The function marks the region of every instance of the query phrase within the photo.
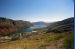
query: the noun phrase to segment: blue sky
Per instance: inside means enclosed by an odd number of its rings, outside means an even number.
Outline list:
[[[34,22],[39,21],[51,22],[58,21],[71,17],[75,16],[74,15],[74,5],[73,0],[0,0],[0,17],[4,17],[9,18],[16,20],[21,20]]]

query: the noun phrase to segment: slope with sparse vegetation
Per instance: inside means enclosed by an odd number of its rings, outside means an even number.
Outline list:
[[[0,18],[0,36],[3,36],[8,35],[17,31],[23,28],[27,28],[31,26],[32,24],[31,23],[27,21],[15,20],[5,18],[1,17]]]

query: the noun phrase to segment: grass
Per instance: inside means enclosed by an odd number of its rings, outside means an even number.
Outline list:
[[[26,49],[28,48],[23,48]]]
[[[68,34],[67,33],[65,40],[65,45],[66,49],[75,49],[73,48],[74,46],[74,33],[73,32]]]
[[[59,38],[63,38],[63,34],[55,34],[52,36],[48,36],[47,40],[48,38],[48,41],[55,41],[61,39]]]
[[[64,33],[44,33],[46,34],[42,33],[40,34],[33,35],[24,39],[13,41],[1,44],[0,45],[0,49],[62,49],[62,48],[64,49],[65,47],[63,45],[64,40],[62,40],[66,38],[64,37],[69,38],[65,36],[67,35]],[[66,47],[68,43],[66,39],[66,41],[65,45],[66,43]],[[59,47],[63,47],[61,48]],[[72,39],[72,41],[73,41],[73,40]]]

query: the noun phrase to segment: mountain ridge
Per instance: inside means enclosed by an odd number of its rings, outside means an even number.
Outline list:
[[[53,31],[54,32],[58,32],[69,31],[73,31],[74,19],[73,17],[66,19],[61,21],[55,22],[51,24],[46,28],[48,28],[48,32]]]

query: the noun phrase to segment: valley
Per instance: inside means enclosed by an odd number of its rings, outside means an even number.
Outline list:
[[[10,20],[8,23],[5,21],[9,19],[3,19],[2,17],[1,22],[1,23],[5,22],[5,24],[4,25],[0,24],[1,25],[0,30],[1,28],[0,32],[0,36],[1,34],[0,39],[0,49],[73,49],[73,43],[74,39],[72,38],[74,38],[73,31],[73,18],[69,18],[64,20],[52,23],[49,23],[51,24],[47,26],[46,24],[41,22],[39,23],[29,23],[25,21],[17,22],[16,24],[15,21],[13,19],[14,23],[10,23],[12,22]],[[5,32],[8,30],[13,26],[15,28],[16,28],[14,32],[13,30],[11,31]],[[22,25],[18,25],[17,23],[21,24]],[[29,24],[31,25],[26,25]],[[5,29],[6,27],[6,31]],[[14,24],[15,23],[15,26]],[[11,26],[8,26],[9,25]]]

